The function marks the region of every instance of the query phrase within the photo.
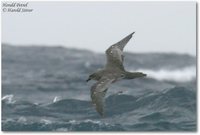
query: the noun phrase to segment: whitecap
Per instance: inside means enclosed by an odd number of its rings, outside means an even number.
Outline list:
[[[90,119],[86,119],[85,121],[84,119],[84,122],[88,122],[96,124],[101,124],[101,121],[95,121]]]
[[[72,124],[76,124],[78,122],[75,120],[70,120],[69,123]]]
[[[56,131],[61,132],[59,131],[64,132],[69,131],[69,129],[67,128],[59,128],[54,131]]]
[[[54,103],[61,100],[62,99],[58,96],[55,96],[53,100],[53,104]]]
[[[10,94],[11,95],[6,95],[2,97],[2,101],[8,104],[13,104],[17,101],[13,100],[14,95]]]
[[[52,124],[52,121],[45,119],[41,119],[40,122],[46,124]]]
[[[16,121],[20,123],[24,123],[28,120],[24,117],[18,117],[20,118]]]
[[[94,124],[103,125],[111,125],[108,123],[96,120],[87,119],[82,122],[86,123],[90,123],[89,122]]]

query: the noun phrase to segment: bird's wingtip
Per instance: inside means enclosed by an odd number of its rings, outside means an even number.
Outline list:
[[[131,35],[132,35],[136,32],[132,32]]]
[[[132,35],[136,32],[133,32],[127,36],[132,37]]]

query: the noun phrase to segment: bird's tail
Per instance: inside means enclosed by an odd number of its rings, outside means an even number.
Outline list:
[[[125,72],[125,77],[123,78],[128,79],[133,79],[147,76],[148,75],[141,72]]]

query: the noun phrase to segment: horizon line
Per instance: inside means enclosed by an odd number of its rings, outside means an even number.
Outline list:
[[[0,44],[8,46],[21,47],[53,47],[51,48],[56,47],[62,47],[67,49],[71,49],[82,50],[88,51],[96,53],[105,53],[105,51],[97,51],[91,50],[87,48],[75,47],[66,46],[61,44],[41,44],[43,43],[39,44],[19,44],[7,43],[3,42]],[[147,51],[142,52],[126,51],[123,52],[128,53],[134,53],[137,54],[135,53],[139,54],[137,53],[143,54],[141,53],[145,54],[143,53],[148,54],[148,53],[155,54],[162,54],[160,53],[167,54],[172,54],[185,55],[189,55],[195,57],[197,57],[197,49],[195,54],[188,53],[186,52],[171,52],[173,51],[169,52],[171,51],[166,52],[162,51],[164,52],[160,51],[153,51],[145,52]]]

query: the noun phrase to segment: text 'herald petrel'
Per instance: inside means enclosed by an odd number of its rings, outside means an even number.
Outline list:
[[[92,102],[94,105],[98,113],[102,116],[104,116],[104,99],[106,92],[109,87],[109,85],[115,82],[120,79],[133,79],[146,76],[147,75],[141,72],[129,72],[124,69],[123,62],[124,61],[123,50],[125,46],[132,37],[132,35],[136,32],[134,32],[132,33],[115,44],[111,46],[106,50],[107,62],[107,63],[104,68],[90,75],[88,79],[86,80],[88,81],[92,79],[97,81],[91,88],[91,96]]]

